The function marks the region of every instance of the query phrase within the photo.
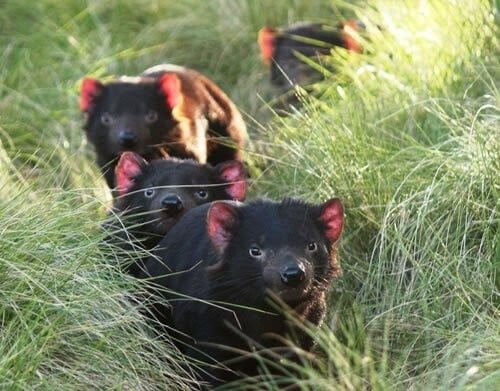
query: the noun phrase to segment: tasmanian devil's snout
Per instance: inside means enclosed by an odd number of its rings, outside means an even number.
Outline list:
[[[115,152],[133,151],[143,155],[153,142],[152,131],[149,127],[150,125],[146,120],[143,115],[131,114],[124,113],[119,115],[115,114],[109,126],[109,141],[111,146],[115,146]]]
[[[289,262],[282,267],[280,271],[281,282],[287,286],[296,287],[302,284],[306,279],[306,273],[305,266],[300,262]]]
[[[184,209],[182,198],[177,194],[173,193],[169,193],[162,199],[161,204],[163,212],[169,216],[174,217],[180,214]]]
[[[138,139],[137,134],[133,131],[129,129],[120,129],[118,133],[118,140],[122,148],[130,148],[134,147],[137,143]]]
[[[288,252],[283,255],[278,254],[274,257],[269,257],[264,267],[262,272],[266,290],[268,295],[290,305],[301,300],[310,293],[312,288],[313,268],[310,262],[306,259],[297,254],[293,254],[293,252]]]

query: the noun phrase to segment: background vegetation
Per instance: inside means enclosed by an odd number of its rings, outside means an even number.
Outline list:
[[[142,287],[113,268],[114,251],[101,245],[101,225],[110,200],[81,129],[82,119],[77,106],[80,79],[86,75],[107,79],[120,74],[136,74],[156,63],[172,62],[198,69],[222,86],[243,111],[254,141],[247,154],[263,168],[252,184],[252,196],[266,195],[277,199],[290,194],[318,202],[336,195],[346,204],[346,225],[340,253],[344,274],[332,293],[330,317],[318,335],[317,365],[301,364],[302,377],[295,382],[305,389],[491,390],[500,387],[499,250],[500,133],[499,122],[497,11],[495,2],[438,0],[406,1],[374,0],[351,2],[331,0],[93,1],[0,1],[0,18],[0,389],[189,389],[192,378],[175,349],[154,339],[129,298]],[[331,23],[355,15],[368,25],[364,55],[353,56],[337,49],[330,60],[338,71],[314,87],[314,96],[305,97],[303,106],[286,117],[275,116],[267,103],[274,97],[258,55],[256,33],[264,25],[283,25],[304,19]],[[248,389],[278,389],[280,379],[263,378],[245,383]]]

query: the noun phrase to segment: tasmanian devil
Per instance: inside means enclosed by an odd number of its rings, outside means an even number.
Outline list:
[[[285,307],[292,310],[292,315],[297,321],[320,325],[325,313],[326,300],[332,281],[341,271],[337,258],[337,245],[343,226],[343,206],[337,197],[322,204],[316,205],[293,199],[276,202],[260,199],[245,204],[225,201],[218,201],[192,209],[160,242],[156,256],[147,259],[143,276],[151,279],[152,285],[168,304],[155,304],[152,309],[157,321],[164,322],[169,330],[176,329],[180,334],[175,336],[181,350],[193,358],[226,365],[226,369],[207,368],[201,377],[213,384],[228,382],[240,373],[251,376],[257,372],[257,362],[239,355],[253,348],[267,352],[274,351],[283,354],[287,351],[283,337],[289,333],[296,335],[300,346],[307,351],[313,347],[312,339],[300,330],[294,329],[281,310]]]
[[[120,153],[124,151],[134,151],[149,160],[167,155],[183,158],[192,158],[202,163],[217,164],[224,161],[241,159],[241,150],[247,138],[246,128],[238,109],[225,93],[210,80],[196,71],[175,65],[160,65],[149,69],[137,77],[124,77],[106,83],[90,78],[85,78],[81,85],[80,109],[85,113],[84,129],[90,143],[95,147],[97,162],[101,169],[109,186],[114,187],[114,169]]]
[[[133,152],[123,152],[116,167],[116,182],[119,195],[115,200],[114,214],[118,216],[124,226],[124,230],[119,230],[116,238],[121,240],[117,243],[124,249],[132,248],[131,239],[137,245],[144,249],[151,250],[186,212],[195,207],[216,200],[244,200],[247,189],[246,174],[243,164],[239,161],[226,161],[214,166],[207,164],[202,164],[190,159],[182,160],[174,158],[158,159],[149,163],[139,155]],[[135,263],[130,266],[129,272],[136,276],[139,265]],[[116,221],[107,227],[118,228]]]
[[[348,20],[333,28],[316,23],[304,22],[295,24],[283,29],[264,27],[259,31],[258,40],[262,60],[270,67],[270,82],[284,93],[295,85],[301,85],[319,80],[321,75],[300,58],[301,56],[309,58],[330,54],[332,47],[342,47],[350,51],[361,52],[360,44],[352,33],[365,27],[360,21]]]

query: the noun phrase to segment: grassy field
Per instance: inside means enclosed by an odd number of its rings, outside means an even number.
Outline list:
[[[138,73],[155,63],[170,62],[193,67],[215,80],[242,109],[253,139],[247,155],[263,169],[253,179],[250,195],[277,198],[292,195],[318,202],[336,195],[346,204],[346,225],[340,253],[344,273],[331,296],[329,318],[317,335],[315,366],[304,360],[296,384],[306,390],[491,390],[500,388],[499,245],[500,146],[498,16],[494,1],[411,0],[372,0],[353,2],[330,0],[220,0],[204,1],[114,0],[108,1],[2,0],[0,18],[0,390],[133,389],[190,389],[194,381],[174,348],[155,339],[129,298],[143,287],[115,269],[114,249],[100,245],[104,233],[99,229],[111,200],[81,129],[82,118],[78,110],[79,81],[86,75],[102,78]],[[286,117],[275,116],[268,103],[274,95],[258,55],[256,36],[259,27],[308,20],[328,22],[356,15],[369,26],[364,55],[350,56],[338,49],[330,60],[337,71],[305,97],[303,107]],[[278,390],[280,379],[266,378],[238,385],[238,389]]]

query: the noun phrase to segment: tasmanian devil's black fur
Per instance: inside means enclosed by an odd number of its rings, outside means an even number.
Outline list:
[[[172,158],[155,160],[149,163],[136,153],[124,151],[116,168],[116,181],[119,195],[115,200],[114,213],[120,217],[125,228],[119,235],[123,240],[121,245],[130,248],[129,239],[135,240],[137,245],[145,249],[152,249],[185,213],[194,207],[217,200],[244,200],[247,188],[245,169],[240,161],[227,161],[219,164],[214,167],[209,164],[201,164],[193,160],[183,160]],[[131,266],[130,272],[135,275],[137,264]],[[115,222],[112,227],[117,228]]]
[[[172,229],[160,243],[156,254],[161,259],[151,258],[146,261],[144,277],[151,277],[155,288],[169,302],[169,306],[156,305],[153,311],[160,321],[183,334],[176,336],[180,349],[192,357],[214,363],[226,363],[228,370],[208,368],[202,378],[214,384],[230,381],[239,373],[250,375],[257,373],[257,362],[249,359],[244,360],[233,350],[247,351],[252,347],[259,349],[284,349],[283,337],[292,331],[291,326],[281,311],[276,308],[277,303],[292,310],[295,318],[317,325],[321,323],[326,309],[326,297],[333,279],[341,273],[337,259],[337,243],[343,227],[343,208],[339,199],[334,198],[319,206],[292,199],[276,202],[261,199],[246,204],[218,201],[195,208],[186,214]],[[308,351],[312,346],[312,339],[298,330],[293,330],[298,337],[299,345]],[[165,288],[181,295],[165,293]]]

